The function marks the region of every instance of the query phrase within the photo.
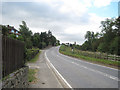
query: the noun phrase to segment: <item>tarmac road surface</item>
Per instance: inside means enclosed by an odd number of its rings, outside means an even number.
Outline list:
[[[104,66],[103,66],[96,64],[91,63],[78,59],[67,56],[59,53],[59,47],[53,47],[45,51],[46,55],[46,56],[57,70],[63,77],[71,86],[73,88],[118,88],[118,80],[119,82],[118,75],[118,70],[116,69],[111,68]]]

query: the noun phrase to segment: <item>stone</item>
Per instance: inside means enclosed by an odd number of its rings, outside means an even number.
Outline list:
[[[20,69],[15,72],[10,74],[10,77],[6,80],[2,81],[3,84],[2,85],[3,88],[27,88],[29,84],[28,85],[28,81],[27,77],[28,79],[27,75],[28,77],[28,72],[29,68],[28,67],[24,67]]]

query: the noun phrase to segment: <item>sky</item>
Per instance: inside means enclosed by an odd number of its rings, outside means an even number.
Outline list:
[[[62,43],[72,43],[76,42],[81,45],[84,43],[85,39],[84,37],[87,31],[94,31],[95,33],[101,31],[100,25],[102,25],[99,23],[107,18],[114,18],[118,16],[118,1],[120,0],[22,0],[18,2],[18,0],[2,0],[2,2],[0,5],[1,7],[2,5],[2,11],[0,14],[0,15],[2,18],[2,24],[5,25],[9,25],[13,26],[17,29],[19,30],[19,25],[23,23],[20,22],[24,21],[28,24],[27,25],[32,32],[35,33],[39,32],[40,33],[46,31],[51,30],[53,35]]]

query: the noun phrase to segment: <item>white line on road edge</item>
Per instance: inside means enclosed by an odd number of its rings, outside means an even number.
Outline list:
[[[62,85],[59,81],[59,80],[56,76],[53,71],[52,72],[52,73],[55,77],[60,85],[62,86]],[[52,70],[52,69],[51,68],[48,64],[49,63],[46,63],[49,69]]]
[[[45,56],[47,60],[50,64],[51,66],[55,71],[62,79],[68,86],[68,87],[72,89],[71,85],[66,81],[63,77],[53,65],[47,57],[46,53],[45,51]]]

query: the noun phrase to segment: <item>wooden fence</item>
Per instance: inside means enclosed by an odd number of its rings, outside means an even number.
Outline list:
[[[25,62],[24,57],[24,43],[20,41],[16,40],[6,37],[2,37],[2,60],[3,60],[2,64],[3,62],[2,66],[3,64],[2,68],[3,66],[2,71],[3,77],[8,75],[18,69],[24,66]]]
[[[74,52],[78,52],[77,53],[82,55],[85,56],[92,57],[100,59],[112,60],[116,61],[120,61],[120,56],[107,54],[107,53],[94,52],[86,51],[77,50]]]

